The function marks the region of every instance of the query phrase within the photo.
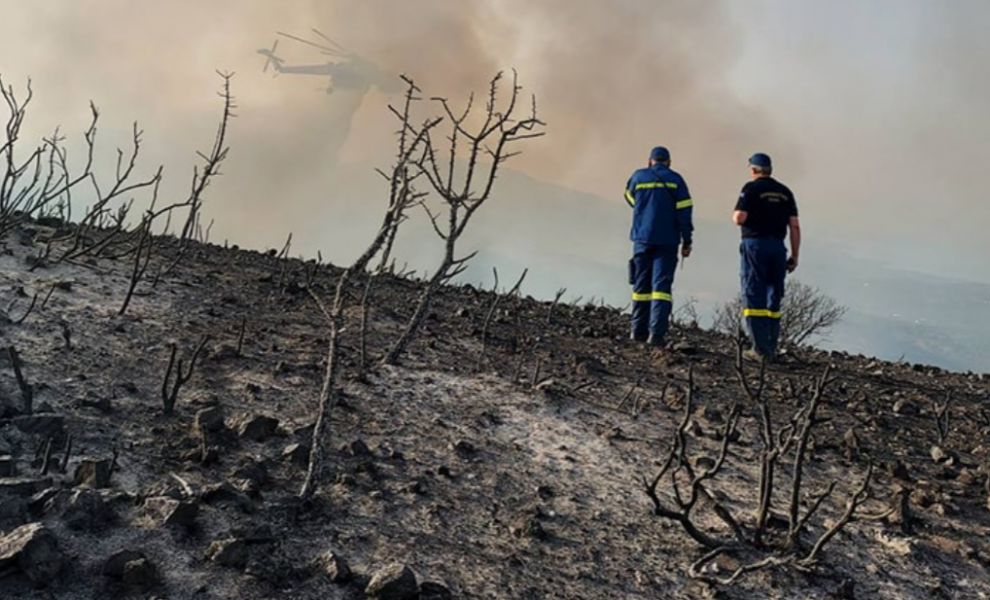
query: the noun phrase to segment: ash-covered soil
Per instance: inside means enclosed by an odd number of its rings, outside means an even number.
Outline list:
[[[8,237],[0,262],[0,345],[16,349],[25,383],[33,389],[30,415],[9,354],[0,351],[0,457],[0,505],[0,598],[365,599],[370,580],[388,565],[405,565],[415,578],[409,593],[422,598],[990,598],[987,490],[988,378],[805,349],[768,368],[775,418],[784,426],[829,363],[838,379],[825,391],[805,473],[807,498],[837,481],[836,490],[809,525],[807,545],[838,519],[872,459],[876,470],[870,499],[825,548],[818,565],[803,571],[788,567],[755,571],[728,587],[689,578],[687,568],[705,553],[678,524],[655,516],[642,479],[655,476],[681,420],[692,368],[696,389],[688,436],[694,455],[716,457],[719,431],[734,402],[741,403],[740,437],[710,487],[744,519],[755,509],[760,451],[756,413],[736,381],[734,340],[692,327],[677,327],[672,350],[654,352],[626,340],[627,316],[607,307],[562,305],[504,296],[485,327],[495,294],[468,286],[443,288],[409,354],[395,367],[378,366],[378,358],[400,332],[416,303],[421,283],[387,274],[373,278],[364,342],[359,304],[364,281],[354,283],[343,338],[342,404],[333,412],[326,474],[312,502],[297,501],[325,366],[329,327],[308,290],[327,298],[339,270],[254,252],[198,244],[153,286],[154,273],[170,262],[174,244],[162,244],[125,315],[118,315],[133,268],[131,259],[32,265],[47,228],[32,224]],[[173,342],[184,372],[204,335],[205,347],[171,414],[163,412],[163,383]],[[700,503],[695,521],[710,533],[725,529]],[[739,564],[730,556],[708,565],[708,575],[725,577]],[[938,437],[937,406],[949,399],[947,436]],[[908,510],[906,520],[884,515],[901,497]],[[773,502],[780,511],[788,492],[782,484]]]

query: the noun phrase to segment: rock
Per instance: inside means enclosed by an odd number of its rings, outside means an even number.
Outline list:
[[[906,398],[901,398],[896,401],[893,406],[893,412],[897,414],[917,416],[920,412],[915,404]]]
[[[55,436],[56,437],[60,436],[64,433],[65,417],[61,415],[49,414],[36,414],[34,415],[24,415],[14,417],[11,421],[15,428],[24,433],[37,435],[45,437]]]
[[[126,566],[128,563],[146,559],[145,555],[141,552],[133,550],[122,550],[113,554],[105,561],[101,571],[103,575],[118,580],[123,579]]]
[[[377,600],[416,600],[419,591],[415,574],[408,566],[400,564],[391,564],[377,571],[372,577],[365,590],[366,595]]]
[[[211,544],[207,552],[207,557],[211,560],[219,565],[238,569],[242,569],[246,568],[249,557],[248,545],[244,540],[238,539],[217,540]]]
[[[20,478],[11,478],[0,481],[0,499],[7,497],[14,497],[29,498],[35,494],[52,487],[53,481],[51,477],[39,478],[18,477]]]
[[[532,516],[523,516],[515,521],[510,527],[510,531],[515,537],[524,538],[531,538],[541,540],[546,540],[549,536],[538,519]]]
[[[691,460],[694,467],[700,471],[707,471],[713,469],[716,465],[716,460],[710,457],[701,456],[703,457],[697,457]]]
[[[247,480],[252,482],[252,488],[259,488],[268,482],[268,473],[267,468],[263,462],[253,461],[235,470],[231,475],[231,479]]]
[[[124,584],[130,587],[145,589],[152,587],[157,583],[158,579],[157,569],[146,557],[125,563],[123,574],[121,580]]]
[[[199,504],[194,501],[182,501],[166,497],[153,497],[145,500],[143,507],[144,512],[158,523],[165,526],[174,526],[186,528],[190,528],[195,525],[199,510]]]
[[[200,432],[213,433],[224,430],[225,426],[224,421],[225,417],[223,409],[217,406],[200,410],[196,413],[194,421],[194,434],[199,436]]]
[[[73,481],[73,486],[86,486],[100,489],[109,487],[111,477],[113,460],[109,459],[104,459],[86,458],[79,463],[76,468]]]
[[[671,346],[671,350],[675,352],[690,356],[698,354],[699,351],[698,348],[689,343],[685,341],[679,341],[681,342],[676,342]]]
[[[16,462],[10,455],[0,455],[0,478],[13,478],[16,474]]]
[[[252,415],[243,420],[238,427],[238,434],[240,438],[255,441],[263,441],[276,433],[279,424],[279,420],[272,417],[261,415]]]
[[[930,450],[930,455],[933,460],[937,463],[943,462],[948,458],[948,454],[939,446],[933,445]]]
[[[465,440],[460,440],[455,443],[449,445],[450,449],[461,458],[469,458],[473,456],[477,453],[477,450],[473,444]]]
[[[300,467],[308,465],[310,449],[308,445],[297,443],[293,443],[286,447],[282,452],[281,456],[293,464]]]
[[[342,583],[352,579],[353,574],[346,560],[338,554],[332,551],[328,551],[319,556],[317,561],[320,569],[325,573],[331,582],[336,583]]]
[[[851,579],[842,579],[841,581],[833,593],[833,597],[837,600],[855,600],[855,582]]]
[[[436,582],[423,582],[420,586],[419,600],[452,600],[452,592],[445,586]]]
[[[888,464],[888,470],[890,475],[894,478],[906,481],[911,481],[912,479],[907,467],[902,461],[898,459]]]
[[[91,489],[74,490],[68,500],[62,518],[69,528],[75,530],[87,530],[92,531],[99,530],[109,519],[111,512],[98,491]]]
[[[357,439],[345,445],[343,451],[353,457],[368,457],[372,456],[371,450],[363,440]]]
[[[206,487],[201,494],[202,501],[208,504],[221,504],[232,505],[249,514],[255,512],[256,506],[249,496],[237,489],[227,482],[215,484]]]
[[[154,586],[159,580],[156,567],[142,552],[133,550],[123,550],[115,553],[106,560],[102,569],[102,574],[107,577],[122,582],[125,586],[144,589]]]
[[[35,518],[39,518],[57,501],[55,500],[66,491],[54,488],[48,488],[32,495],[27,502],[27,507],[31,515]]]
[[[33,582],[41,584],[47,583],[61,570],[63,557],[54,534],[40,523],[32,523],[18,528],[5,535],[0,537],[0,572],[16,566]]]

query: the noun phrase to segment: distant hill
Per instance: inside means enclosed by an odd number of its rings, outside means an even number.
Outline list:
[[[631,214],[618,193],[613,200],[536,180],[511,168],[502,170],[493,199],[480,210],[462,246],[464,252],[480,251],[463,278],[487,287],[493,284],[492,267],[498,268],[502,284],[518,277],[524,268],[530,269],[523,290],[537,298],[552,298],[559,288],[567,288],[565,299],[592,299],[622,308],[630,302],[625,269],[630,250],[628,235]],[[990,285],[947,279],[897,269],[846,252],[842,247],[816,235],[813,222],[806,225],[802,264],[796,276],[804,282],[820,288],[850,309],[845,319],[821,345],[894,360],[934,364],[944,368],[990,372]],[[726,220],[696,219],[696,253],[679,269],[675,286],[675,301],[695,299],[704,324],[712,308],[736,295],[738,287],[738,230]],[[365,197],[357,211],[351,201],[339,216],[326,222],[330,241],[338,229],[373,232],[382,203],[373,193],[381,188],[381,180],[368,169],[348,169],[339,183],[350,197]],[[407,262],[410,269],[430,269],[439,254],[440,244],[422,214],[416,214],[400,235],[397,258],[400,266]],[[346,255],[357,246],[350,241],[333,255]]]

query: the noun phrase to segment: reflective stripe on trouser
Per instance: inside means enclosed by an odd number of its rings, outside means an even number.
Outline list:
[[[741,299],[743,306],[743,315],[747,332],[756,350],[762,355],[772,355],[776,350],[780,334],[781,304],[784,296],[787,254],[783,240],[775,238],[743,239],[740,248]]]
[[[635,244],[633,259],[633,284],[632,329],[633,334],[643,337],[649,334],[659,339],[666,335],[672,307],[672,297],[671,293],[677,262],[677,245],[658,245]]]

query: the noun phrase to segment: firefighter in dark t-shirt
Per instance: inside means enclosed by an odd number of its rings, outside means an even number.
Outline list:
[[[749,158],[751,181],[743,186],[733,213],[733,222],[740,227],[742,233],[740,274],[744,321],[753,346],[747,353],[751,357],[772,360],[775,355],[780,333],[781,305],[784,295],[786,274],[795,270],[798,264],[801,238],[797,206],[793,194],[789,188],[772,177],[772,163],[769,155],[758,153]],[[790,232],[790,258],[783,241]]]

